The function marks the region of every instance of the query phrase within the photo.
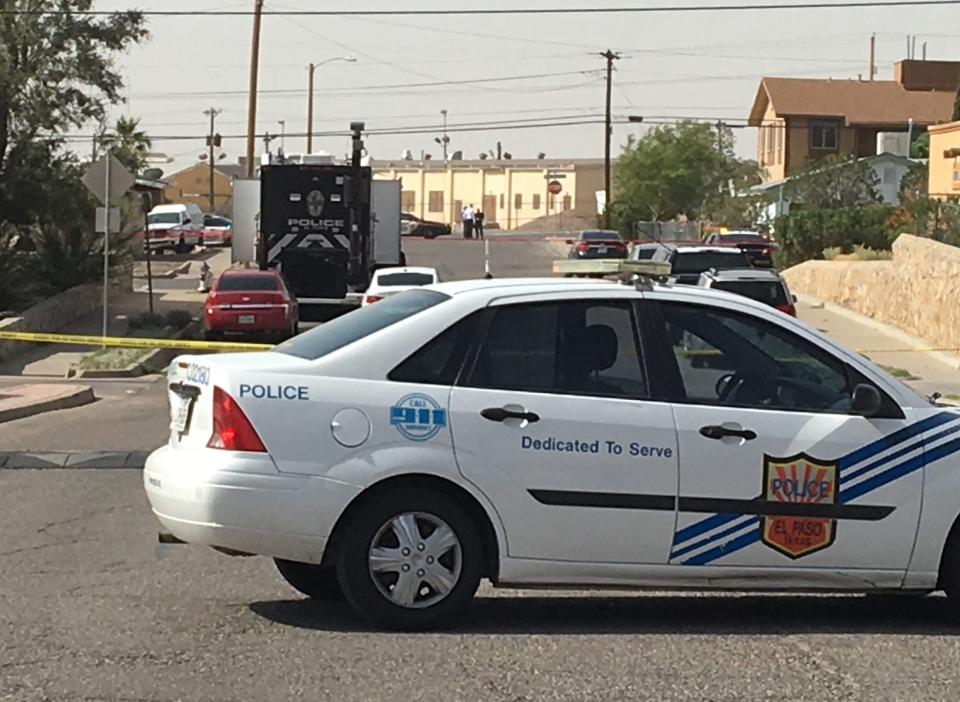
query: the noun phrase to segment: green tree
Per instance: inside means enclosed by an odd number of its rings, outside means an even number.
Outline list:
[[[152,145],[151,139],[139,128],[140,120],[127,117],[121,117],[116,121],[113,131],[104,133],[97,142],[103,151],[109,150],[127,168],[137,174],[146,165],[146,157]]]
[[[837,209],[878,203],[881,199],[877,189],[879,182],[877,175],[869,164],[853,156],[834,155],[808,163],[805,169],[790,178],[785,187],[784,195],[793,204],[801,203],[805,209]]]
[[[640,220],[670,220],[682,217],[693,219],[704,217],[716,218],[735,213],[735,219],[742,219],[755,204],[752,200],[749,204],[737,197],[750,186],[761,182],[757,162],[738,159],[734,152],[735,141],[732,128],[692,122],[684,122],[674,126],[657,127],[640,138],[630,137],[616,166],[617,198],[612,205],[615,218],[622,230],[628,233],[631,223]]]
[[[682,216],[693,218],[699,216],[708,198],[718,195],[723,179],[724,153],[718,149],[716,136],[711,125],[686,122],[673,126],[656,127],[639,139],[631,135],[617,164],[616,175],[618,190],[614,211],[619,221],[650,220],[670,220]]]
[[[147,37],[142,12],[118,12],[100,16],[82,14],[93,8],[93,0],[0,0],[0,8],[31,10],[29,14],[0,14],[0,231],[6,232],[0,246],[14,238],[17,243],[18,274],[35,291],[49,292],[99,277],[99,267],[94,265],[94,257],[102,251],[102,238],[91,233],[95,203],[81,182],[82,167],[76,155],[67,149],[64,134],[103,120],[108,105],[121,102],[122,79],[115,65],[115,55]],[[25,286],[16,294],[22,297]]]
[[[103,119],[107,105],[121,101],[122,78],[114,66],[115,55],[147,37],[142,13],[134,11],[112,13],[106,16],[82,15],[93,7],[93,0],[31,0],[27,2],[3,1],[3,7],[29,7],[31,14],[0,14],[0,220],[17,224],[74,225],[67,218],[72,208],[52,198],[52,191],[65,195],[62,181],[76,178],[75,158],[63,153],[63,133]],[[41,186],[24,199],[20,184],[25,179]],[[78,197],[79,189],[67,187]]]

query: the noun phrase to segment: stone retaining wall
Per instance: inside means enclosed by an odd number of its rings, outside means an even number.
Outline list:
[[[81,316],[92,313],[99,309],[102,297],[102,287],[97,284],[88,284],[75,287],[53,296],[22,312],[20,316],[0,320],[0,331],[13,332],[19,331],[40,332],[56,332]],[[0,360],[8,360],[24,352],[25,342],[0,340]]]
[[[898,328],[939,348],[960,349],[960,249],[931,240],[903,234],[893,244],[893,258],[889,261],[809,261],[784,271],[784,275],[793,291],[807,294],[834,303]]]

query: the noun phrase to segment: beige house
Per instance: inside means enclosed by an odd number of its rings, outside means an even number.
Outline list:
[[[895,64],[894,80],[883,81],[773,78],[762,78],[748,121],[750,126],[758,127],[758,159],[765,182],[782,180],[802,169],[810,160],[833,154],[848,154],[863,158],[878,154],[878,134],[912,130],[914,139],[928,127],[950,119],[960,71],[960,62],[906,60]]]
[[[941,198],[960,196],[960,121],[954,121],[929,128],[930,136],[928,170],[928,192],[930,196]]]
[[[371,165],[376,179],[397,179],[402,181],[402,210],[423,219],[451,224],[458,224],[463,207],[470,204],[483,212],[488,226],[497,226],[502,229],[515,229],[541,217],[572,210],[596,209],[596,193],[604,189],[604,161],[600,159],[490,160],[454,160],[447,163],[431,160],[374,160]],[[557,195],[549,193],[549,185],[553,182],[559,183],[563,190]]]
[[[205,213],[211,213],[210,198],[210,169],[207,163],[201,162],[164,178],[170,183],[164,191],[165,202],[179,204],[195,204]],[[212,212],[227,216],[232,215],[233,185],[234,180],[242,175],[241,166],[234,164],[221,164],[214,167],[214,184],[215,202]]]

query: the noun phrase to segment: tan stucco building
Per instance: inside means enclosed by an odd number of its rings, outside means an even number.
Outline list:
[[[833,154],[847,154],[862,158],[878,154],[878,135],[882,132],[908,132],[912,128],[914,140],[928,127],[950,119],[960,71],[960,62],[907,60],[895,64],[894,80],[877,81],[774,78],[762,78],[748,121],[749,125],[758,127],[758,159],[765,182],[781,180],[803,169],[809,161]]]
[[[930,196],[941,198],[960,196],[960,121],[954,121],[929,128],[930,137],[928,171],[928,192]]]
[[[210,172],[208,163],[200,162],[165,178],[170,184],[164,191],[165,202],[180,204],[196,204],[204,213],[210,213]],[[224,164],[214,167],[214,183],[215,203],[213,213],[229,216],[232,214],[233,185],[234,180],[241,175],[241,166],[233,164]]]
[[[470,204],[483,211],[488,225],[495,225],[502,229],[515,229],[543,216],[574,210],[596,209],[596,193],[604,189],[604,161],[600,159],[566,159],[492,160],[455,160],[447,163],[431,160],[375,160],[371,163],[375,178],[402,180],[402,209],[423,219],[453,224],[458,223],[463,206]],[[553,181],[561,183],[562,191],[556,196],[549,193],[548,186]]]

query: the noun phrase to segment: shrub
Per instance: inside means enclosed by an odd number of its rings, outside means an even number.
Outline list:
[[[192,314],[186,310],[178,310],[169,311],[166,316],[166,325],[175,329],[183,329],[193,322]]]
[[[892,206],[872,205],[826,210],[797,210],[777,219],[776,227],[777,236],[780,246],[775,262],[782,267],[788,267],[807,260],[824,258],[824,249],[836,248],[839,253],[850,254],[857,246],[877,251],[890,250],[894,233],[890,224],[896,211]]]
[[[167,324],[165,317],[159,314],[141,313],[130,318],[129,325],[131,329],[164,328]]]

